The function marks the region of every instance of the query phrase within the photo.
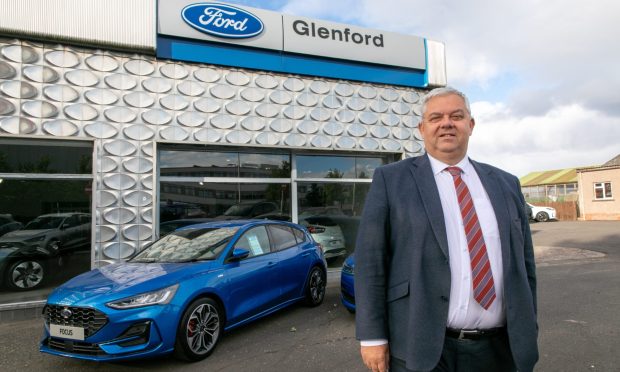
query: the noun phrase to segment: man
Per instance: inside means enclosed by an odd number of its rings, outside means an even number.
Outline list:
[[[466,95],[452,88],[436,88],[422,98],[422,118],[419,128],[425,143],[426,155],[403,160],[376,169],[367,198],[357,238],[355,291],[356,297],[356,331],[364,364],[373,371],[506,371],[532,371],[538,358],[537,341],[535,264],[532,241],[518,178],[491,166],[467,158],[468,141],[475,125]]]

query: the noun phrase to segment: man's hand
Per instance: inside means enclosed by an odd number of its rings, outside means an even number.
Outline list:
[[[384,345],[372,346],[361,346],[361,353],[362,359],[364,363],[371,371],[376,372],[387,372],[389,367],[389,351],[388,344],[382,344]]]

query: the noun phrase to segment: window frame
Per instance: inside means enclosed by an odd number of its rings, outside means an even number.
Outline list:
[[[613,193],[612,182],[610,181],[604,181],[600,182],[594,182],[593,184],[594,200],[601,201],[609,200],[613,200]],[[599,189],[602,193],[602,197],[598,197],[597,192]],[[607,185],[609,185],[609,194],[607,194]]]

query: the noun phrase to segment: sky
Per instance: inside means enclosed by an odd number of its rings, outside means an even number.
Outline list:
[[[620,50],[618,39],[620,32],[620,0],[595,0],[588,2],[572,0],[466,0],[229,0],[228,2],[290,14],[422,37],[445,43],[448,84],[464,92],[469,98],[476,125],[469,144],[469,155],[472,159],[492,164],[521,177],[530,172],[587,166],[600,165],[620,154]]]

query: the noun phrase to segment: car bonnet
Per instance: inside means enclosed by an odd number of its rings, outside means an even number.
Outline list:
[[[212,265],[212,261],[193,264],[183,263],[125,263],[113,264],[89,271],[74,278],[65,283],[52,292],[48,298],[48,303],[70,306],[90,306],[104,302],[160,289],[180,282],[185,278],[199,272],[207,271]]]

